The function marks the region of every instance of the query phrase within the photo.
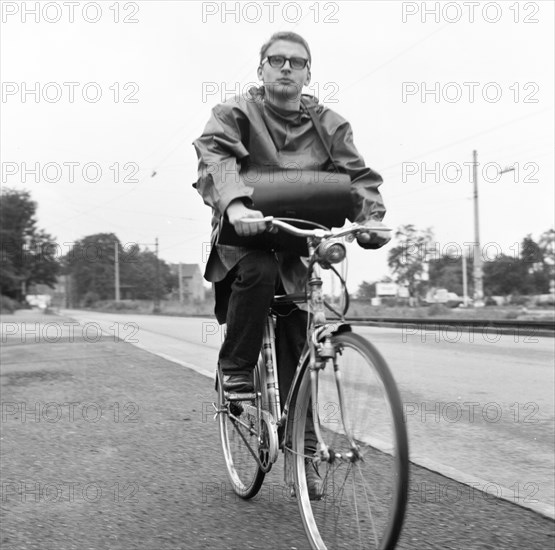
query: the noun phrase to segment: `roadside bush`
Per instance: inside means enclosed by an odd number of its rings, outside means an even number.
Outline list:
[[[396,297],[384,296],[386,297],[381,297],[381,305],[387,307],[395,307],[398,305],[398,301]]]
[[[519,317],[520,312],[516,310],[511,310],[505,313],[505,319],[511,320],[516,319]]]
[[[449,316],[451,313],[451,308],[448,307],[443,304],[432,304],[427,310],[428,316]]]
[[[528,306],[530,302],[530,298],[529,296],[521,295],[513,295],[510,300],[510,304],[513,305],[524,306]]]
[[[92,291],[88,291],[84,296],[82,300],[82,307],[92,307],[99,301],[100,297],[96,292]]]
[[[15,310],[20,309],[20,305],[15,301],[6,296],[2,295],[0,297],[0,313],[5,314],[13,313]]]
[[[538,307],[542,307],[553,308],[555,305],[555,295],[551,294],[546,294],[542,295],[537,295],[533,297],[534,306]]]
[[[122,300],[118,302],[114,301],[103,301],[97,304],[97,306],[104,310],[117,311],[122,311],[135,310],[139,309],[140,303],[129,300]]]

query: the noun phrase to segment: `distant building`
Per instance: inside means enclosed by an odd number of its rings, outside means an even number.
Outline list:
[[[186,302],[204,301],[205,291],[203,283],[203,278],[198,264],[170,264],[170,271],[179,278],[181,271],[181,279],[179,282],[179,296]]]

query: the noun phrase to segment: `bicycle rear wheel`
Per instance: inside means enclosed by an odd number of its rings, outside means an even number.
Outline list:
[[[236,401],[229,401],[225,400],[221,378],[221,374],[218,369],[218,393],[219,427],[221,443],[228,476],[234,492],[242,498],[247,499],[254,497],[258,492],[263,482],[268,467],[264,470],[260,464],[267,462],[267,454],[264,422],[258,422],[256,411],[256,400]],[[255,393],[259,392],[259,377],[255,375]]]
[[[305,450],[305,430],[308,406],[312,399],[309,370],[302,379],[297,396],[293,433],[295,477],[299,506],[304,526],[312,549],[393,549],[401,532],[408,494],[408,445],[399,393],[389,369],[380,354],[367,340],[353,333],[342,333],[332,338],[336,353],[336,366],[343,394],[344,416],[341,410],[333,359],[329,360],[324,369],[318,371],[318,394],[315,398],[322,438],[329,447],[331,458],[318,464],[318,469],[324,484],[322,498],[318,500],[309,500],[305,474],[305,457],[310,456]]]

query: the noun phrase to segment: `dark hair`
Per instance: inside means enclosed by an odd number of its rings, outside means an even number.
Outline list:
[[[309,63],[311,63],[311,53],[308,44],[305,39],[298,34],[293,32],[285,31],[281,31],[283,32],[278,32],[272,35],[270,39],[261,47],[260,54],[260,62],[266,55],[266,53],[270,46],[277,41],[281,40],[298,43],[304,47],[307,52],[308,56]]]

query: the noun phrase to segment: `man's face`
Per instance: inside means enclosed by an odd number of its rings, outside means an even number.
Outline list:
[[[290,99],[300,96],[303,86],[310,84],[310,70],[308,65],[302,69],[292,69],[290,65],[290,61],[286,61],[282,68],[277,68],[271,67],[268,61],[258,68],[258,76],[263,82],[265,87],[269,88],[275,93],[285,96]],[[295,42],[280,40],[273,43],[268,49],[266,53],[266,57],[276,55],[284,56],[288,58],[297,57],[308,59],[308,53],[302,45]]]

